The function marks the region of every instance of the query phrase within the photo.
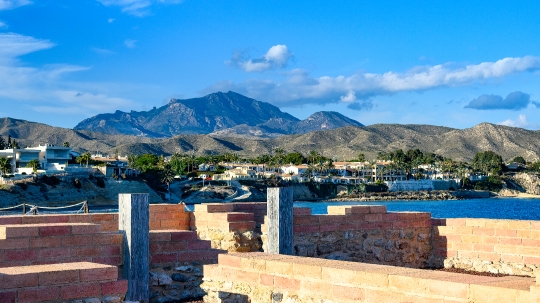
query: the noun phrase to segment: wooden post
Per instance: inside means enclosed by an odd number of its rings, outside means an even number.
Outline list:
[[[268,229],[268,253],[279,254],[293,255],[293,193],[292,188],[279,187],[277,188],[267,188],[267,207]]]
[[[128,290],[125,301],[135,301],[148,302],[149,298],[149,209],[148,194],[119,194],[119,230],[124,236],[124,255],[123,278],[128,280]]]

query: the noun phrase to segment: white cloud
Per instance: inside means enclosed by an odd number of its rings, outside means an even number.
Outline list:
[[[507,126],[523,128],[534,129],[538,129],[540,125],[534,124],[529,122],[525,114],[520,114],[517,120],[508,119],[504,121],[497,123],[498,124]]]
[[[52,48],[55,44],[47,40],[37,39],[33,37],[10,33],[8,34],[0,34],[0,98],[6,102],[11,99],[19,107],[26,107],[41,112],[70,113],[78,112],[83,117],[104,111],[113,110],[126,106],[132,102],[126,99],[114,97],[100,91],[101,85],[94,85],[90,83],[66,81],[66,76],[73,73],[88,70],[89,67],[64,64],[49,64],[39,67],[32,67],[20,62],[19,56],[33,52]]]
[[[184,0],[96,0],[106,6],[116,6],[121,7],[122,12],[135,16],[142,17],[150,14],[150,7],[156,3],[163,4],[175,4],[180,3]]]
[[[340,99],[343,103],[344,102],[350,103],[356,101],[355,91],[349,90],[346,95],[341,96]]]
[[[16,8],[22,6],[27,5],[32,3],[31,1],[25,0],[0,0],[0,11],[3,10],[7,10]]]
[[[116,20],[113,18],[109,18],[108,21],[108,23],[112,23]]]
[[[129,48],[135,48],[136,45],[135,45],[137,41],[132,39],[126,39],[124,42],[125,46]]]
[[[0,34],[0,62],[9,61],[13,60],[17,57],[26,54],[41,50],[52,48],[55,44],[47,40],[38,39],[13,33],[7,33],[5,34]]]
[[[0,22],[0,29],[4,29],[8,27],[7,24],[1,21]]]
[[[272,69],[277,69],[287,67],[288,61],[294,56],[288,49],[286,45],[276,45],[271,47],[263,57],[256,59],[248,59],[244,58],[244,54],[239,52],[235,53],[235,54],[231,60],[225,62],[228,64],[231,64],[240,68],[247,72],[260,72]]]
[[[423,91],[441,87],[447,87],[469,85],[495,78],[500,78],[512,74],[540,69],[540,57],[526,56],[527,57],[506,58],[493,62],[487,62],[463,66],[459,66],[450,63],[432,66],[417,67],[405,72],[398,72],[390,71],[382,74],[370,73],[359,73],[347,76],[342,75],[335,77],[327,76],[313,77],[306,71],[298,69],[285,73],[285,79],[281,81],[254,79],[249,79],[241,83],[234,83],[229,81],[217,83],[203,90],[202,93],[231,90],[243,93],[253,98],[270,102],[280,106],[291,106],[311,103],[316,104],[336,103],[347,97],[350,91],[355,92],[356,101],[365,100],[378,95],[389,95],[401,92],[414,91]]]

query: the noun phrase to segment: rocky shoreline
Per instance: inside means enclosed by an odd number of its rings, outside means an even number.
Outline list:
[[[325,201],[333,201],[337,202],[350,201],[381,201],[414,200],[457,200],[464,199],[455,195],[452,191],[438,190],[433,190],[431,191],[420,191],[398,192],[363,193],[357,194],[337,197],[337,198],[328,199]]]

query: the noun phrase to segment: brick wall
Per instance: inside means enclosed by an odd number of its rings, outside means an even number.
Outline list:
[[[521,277],[488,277],[381,265],[318,259],[260,253],[236,253],[225,255],[220,255],[218,264],[204,266],[205,280],[202,287],[208,294],[204,302],[256,302],[263,303],[286,302],[316,302],[341,303],[364,302],[368,303],[391,302],[474,302],[480,303],[538,302],[540,294],[533,278]]]
[[[535,276],[540,269],[540,221],[478,219],[433,219],[433,256],[431,263],[436,266],[454,267],[483,272],[502,273],[506,274]]]

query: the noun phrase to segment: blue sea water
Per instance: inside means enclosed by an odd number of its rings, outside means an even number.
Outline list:
[[[387,211],[392,212],[409,211],[430,212],[433,218],[480,218],[503,219],[536,220],[540,220],[540,199],[512,198],[491,198],[487,199],[450,200],[434,201],[386,201],[364,202],[295,202],[295,207],[310,207],[313,214],[326,214],[328,205],[383,205],[387,207]]]
[[[326,214],[328,205],[382,205],[386,206],[389,212],[411,211],[430,212],[433,218],[480,218],[503,219],[536,220],[540,220],[540,199],[510,198],[491,198],[487,199],[450,200],[436,201],[385,201],[363,202],[295,202],[293,207],[307,207],[311,208],[313,214]],[[99,213],[118,212],[117,206],[95,206],[89,205],[90,213]],[[0,215],[20,214],[20,210],[9,212],[0,212]],[[62,211],[64,213],[75,213],[78,209]],[[192,210],[194,205],[187,205],[188,209]],[[42,211],[39,213],[51,213],[46,211]]]

